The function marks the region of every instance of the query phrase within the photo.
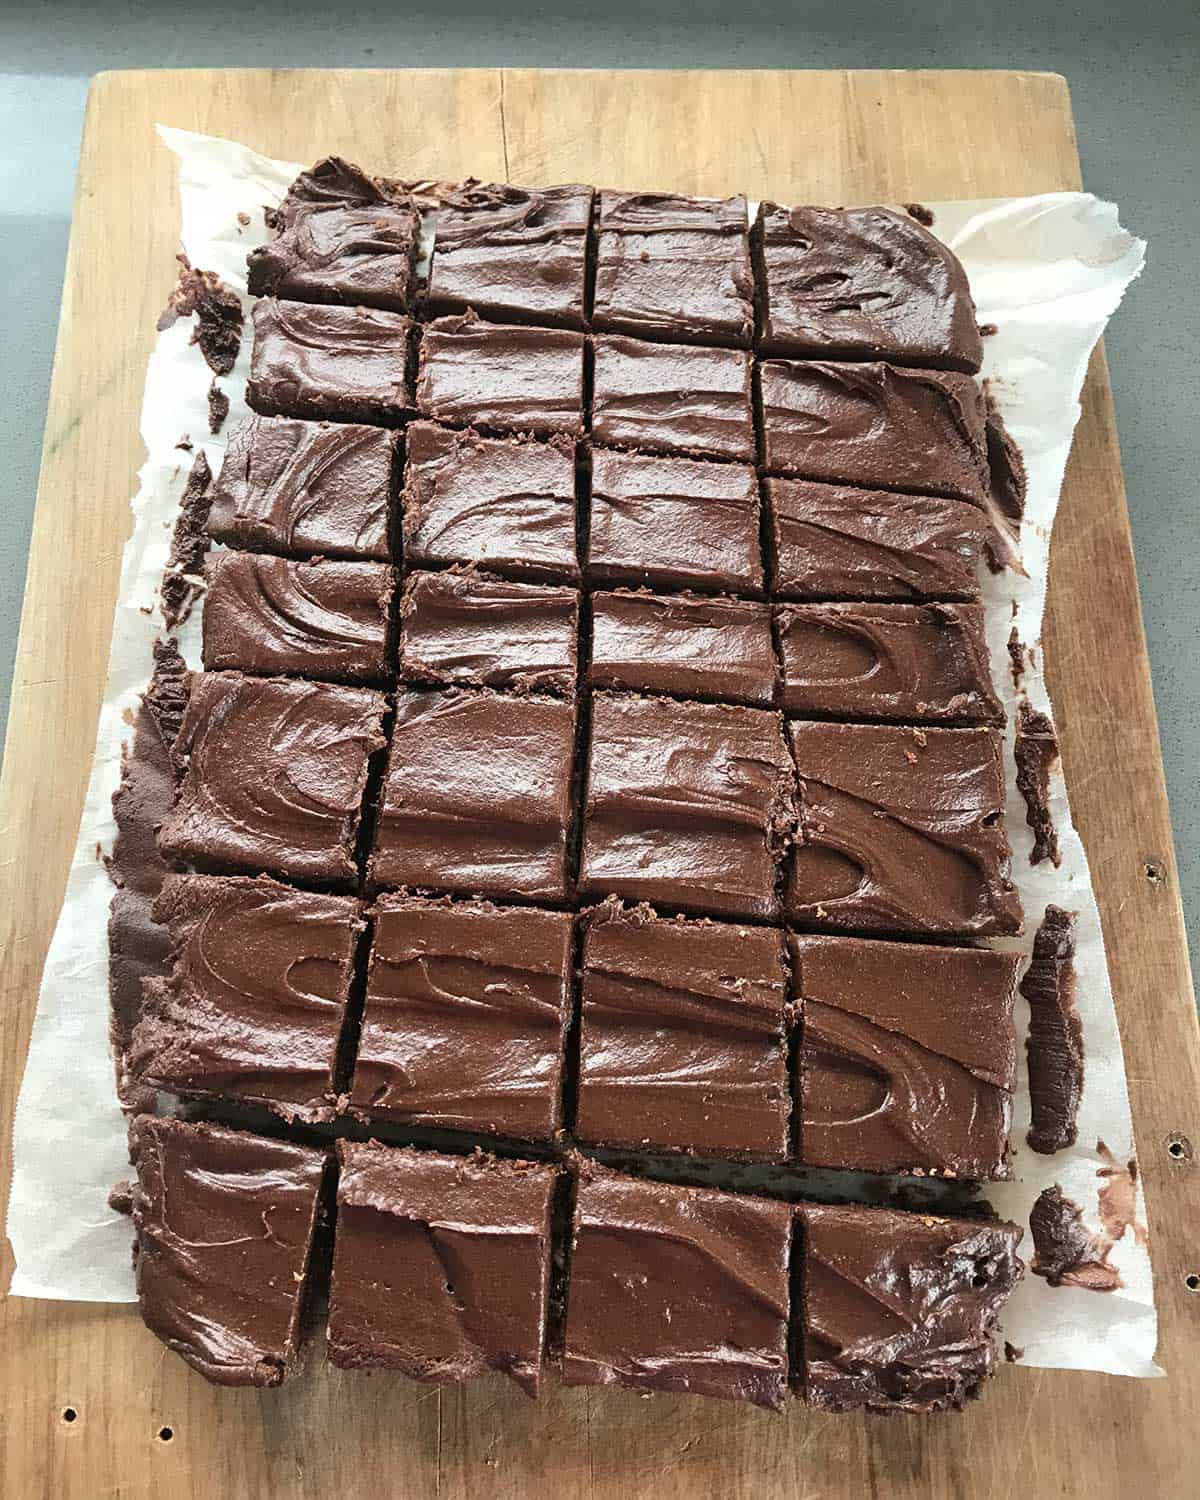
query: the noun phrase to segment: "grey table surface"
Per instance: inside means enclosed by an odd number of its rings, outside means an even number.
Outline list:
[[[77,3],[0,0],[0,284],[5,294],[0,343],[8,384],[0,419],[0,728],[6,720],[86,91],[92,73],[126,67],[309,66],[530,66],[1023,68],[1062,72],[1071,86],[1086,187],[1119,203],[1123,223],[1149,241],[1148,266],[1112,322],[1108,346],[1193,962],[1200,956],[1200,661],[1197,650],[1200,615],[1200,361],[1200,303],[1195,286],[1200,227],[1197,157],[1200,140],[1200,7],[1195,0],[1040,0],[987,0],[808,3],[590,0],[555,4],[390,4],[361,0],[347,7],[261,0],[256,5]]]

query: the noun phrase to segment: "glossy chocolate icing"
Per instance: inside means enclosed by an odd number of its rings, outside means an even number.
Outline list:
[[[327,1158],[325,1153],[214,1126],[140,1115],[130,1129],[130,1149],[138,1180],[132,1196],[137,1290],[142,1318],[152,1333],[212,1383],[230,1386],[277,1386],[290,1374],[295,1362]]]
[[[274,239],[252,250],[247,258],[249,293],[317,303],[341,303],[404,311],[410,306],[415,286],[415,265],[419,219],[413,200],[392,184],[371,179],[357,167],[330,156],[297,177],[280,207],[268,214],[268,222],[277,231]]]
[[[929,729],[794,721],[788,726],[800,783],[800,814],[787,898],[789,916],[803,924],[873,932],[983,936],[1018,933],[1021,929],[1020,900],[1009,878],[1010,849],[1003,825],[1005,793],[1001,735],[991,729]]]
[[[573,704],[542,696],[508,696],[488,690],[405,690],[399,697],[370,871],[374,884],[555,901],[566,899],[566,843],[569,823],[575,712]]]
[[[387,648],[390,604],[394,583],[393,569],[377,563],[342,561],[293,561],[274,556],[224,550],[211,556],[206,567],[207,589],[203,617],[203,660],[206,671],[232,669],[259,674],[285,674],[347,682],[385,683],[391,674]]]
[[[340,1175],[337,1196],[337,1225],[329,1309],[328,1352],[332,1364],[353,1369],[384,1368],[433,1383],[462,1383],[494,1370],[506,1372],[531,1398],[538,1395],[543,1368],[551,1254],[551,1216],[557,1169],[478,1154],[468,1158],[344,1141],[339,1143]]]
[[[856,1206],[801,1204],[798,1211],[803,1227],[803,1301],[804,1393],[810,1405],[824,1411],[926,1412],[962,1408],[995,1370],[994,1332],[1000,1311],[1024,1270],[1015,1252],[1022,1231],[1013,1223],[950,1219]]]
[[[139,1084],[183,1096],[225,1097],[258,1102],[287,1118],[319,1118],[332,1112],[337,1083],[337,1060],[356,940],[364,925],[356,899],[295,890],[266,877],[169,876],[155,904],[154,919],[167,927],[172,946],[172,967],[165,977],[146,980],[144,1013],[134,1033],[128,1068]]]
[[[422,329],[416,399],[421,416],[454,425],[471,425],[485,430],[540,435],[559,433],[575,436],[583,431],[583,335],[573,331],[484,322],[470,312],[434,320]]]
[[[1023,696],[1019,703],[1014,753],[1016,764],[1016,784],[1026,804],[1026,822],[1035,835],[1029,862],[1035,865],[1047,859],[1057,868],[1062,857],[1050,802],[1049,777],[1060,761],[1060,752],[1054,725],[1048,715],[1034,708]]]
[[[1019,988],[1030,1007],[1029,1031],[1026,1044],[1032,1120],[1027,1139],[1033,1151],[1050,1155],[1075,1144],[1077,1137],[1077,1117],[1084,1079],[1084,1045],[1081,1020],[1076,1003],[1076,913],[1049,904],[1036,934],[1030,963]]]
[[[597,335],[594,339],[592,430],[596,443],[659,452],[754,462],[756,449],[751,397],[751,363],[749,355],[739,350],[656,344],[619,336]]]
[[[706,598],[688,594],[660,595],[644,591],[619,590],[591,595],[591,655],[588,677],[590,687],[622,689],[700,699],[716,699],[766,708],[774,702],[776,670],[769,608],[765,603],[725,598]]]
[[[761,592],[763,584],[759,518],[759,494],[754,470],[748,466],[598,449],[592,455],[591,512],[586,571],[590,581],[603,584],[622,583],[668,589],[696,589],[733,592]]]
[[[357,879],[354,850],[370,754],[385,744],[380,728],[387,702],[370,690],[281,679],[254,679],[235,673],[192,674],[189,701],[174,749],[186,764],[177,802],[160,831],[159,846],[167,857],[209,869],[225,867],[257,873],[263,871],[295,879],[344,883]]]
[[[577,328],[583,327],[587,240],[594,190],[579,184],[530,189],[503,184],[468,184],[444,196],[439,205],[426,305],[435,312],[473,311],[499,321],[547,323]]]
[[[682,1392],[740,1400],[775,1409],[783,1406],[787,1380],[788,1270],[792,1211],[786,1204],[741,1195],[629,1178],[588,1163],[581,1164],[575,1209],[562,1369],[566,1384],[621,1385],[647,1390]]]
[[[790,1107],[784,1024],[784,957],[782,935],[771,929],[657,916],[649,906],[627,908],[609,899],[592,914],[583,943],[580,1052],[575,1133],[579,1139],[608,1147],[684,1152],[701,1156],[781,1161],[787,1156]]]
[[[985,505],[989,484],[984,398],[978,383],[970,376],[957,373],[903,369],[881,362],[850,363],[768,360],[759,364],[766,468],[772,472],[831,483],[947,496]]]
[[[982,361],[982,345],[966,274],[952,251],[910,215],[884,207],[837,209],[763,203],[761,225],[761,347],[768,353],[843,359],[886,359],[899,364],[977,372]]]
[[[766,710],[601,693],[593,697],[580,886],[586,896],[618,895],[703,914],[771,918],[777,913],[776,866],[794,817],[794,782],[779,715]]]
[[[471,431],[457,431],[418,421],[406,430],[407,455],[402,509],[405,559],[410,566],[477,563],[491,570],[535,577],[573,579],[578,576],[574,445],[561,437],[547,442],[485,438]]]
[[[501,580],[465,567],[443,571],[411,573],[406,582],[401,609],[400,671],[407,681],[488,686],[569,695],[575,692],[579,596],[575,588]]]
[[[663,194],[604,191],[600,194],[597,227],[597,257],[593,318],[595,328],[686,343],[749,346],[754,332],[753,282],[748,243],[747,203],[744,197],[711,200]]]
[[[251,408],[262,414],[307,418],[394,423],[413,406],[406,367],[411,319],[401,314],[360,306],[321,305],[264,298],[253,309],[254,341],[246,398]]]
[[[1016,1060],[1012,1013],[1019,956],[995,951],[795,934],[790,940],[802,1025],[798,1065],[800,1163],[807,1166],[978,1179],[1009,1177],[1007,1151]]]
[[[351,1096],[352,1106],[372,1117],[529,1140],[550,1140],[562,1124],[561,1091],[565,1033],[570,1016],[571,914],[563,912],[387,895],[377,905],[364,1015]]]
[[[288,555],[386,559],[389,555],[388,517],[396,434],[376,427],[264,418],[254,414],[234,428],[214,490],[207,523],[212,539],[232,546]]]
[[[773,611],[782,667],[782,705],[786,712],[824,717],[921,723],[1004,724],[1004,711],[992,685],[982,606],[966,604],[804,604],[789,604]]]
[[[988,524],[975,506],[943,497],[901,494],[772,477],[764,482],[774,553],[773,595],[781,599],[817,600],[842,599],[911,601],[934,600],[974,600],[979,596],[978,563]]]

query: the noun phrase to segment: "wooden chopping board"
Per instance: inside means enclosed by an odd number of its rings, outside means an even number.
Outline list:
[[[1200,1295],[1187,1282],[1199,1269],[1200,1052],[1112,406],[1103,352],[1095,355],[1055,533],[1046,650],[1075,816],[1092,862],[1112,967],[1152,1224],[1166,1381],[1137,1381],[1070,1372],[1004,1368],[983,1401],[958,1418],[824,1418],[797,1407],[781,1417],[706,1401],[558,1387],[535,1405],[498,1377],[456,1391],[314,1368],[278,1392],[221,1391],[207,1385],[145,1332],[134,1308],[9,1300],[0,1307],[4,1492],[16,1500],[120,1497],[520,1497],[785,1497],[1057,1495],[1174,1497],[1196,1492]],[[395,175],[600,183],[829,203],[955,199],[1079,188],[1080,174],[1066,82],[1055,74],[878,72],[184,71],[109,73],[94,80],[87,114],[0,800],[5,852],[0,868],[3,1111],[11,1118],[46,950],[63,891],[91,756],[120,557],[141,452],[136,423],[155,320],[173,283],[178,217],[174,162],[153,134],[156,121],[235,138],[270,155],[307,162],[333,150]],[[0,1136],[0,1171],[7,1182],[11,1139]]]

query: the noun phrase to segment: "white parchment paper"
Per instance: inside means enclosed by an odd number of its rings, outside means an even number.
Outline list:
[[[128,721],[149,675],[152,643],[163,627],[156,596],[191,455],[177,446],[184,435],[219,468],[228,429],[243,415],[250,338],[246,336],[235,370],[219,382],[232,401],[221,436],[208,435],[207,394],[212,379],[183,320],[159,336],[148,370],[140,425],[147,452],[133,506],[133,532],[125,548],[107,681],[90,781],[64,904],[46,963],[15,1127],[14,1171],[7,1229],[18,1262],[11,1289],[15,1295],[115,1302],[133,1301],[129,1225],[106,1207],[108,1190],[127,1170],[124,1120],[117,1106],[108,1040],[107,911],[112,888],[96,850],[108,851],[115,833],[111,808]],[[985,581],[994,678],[1012,718],[1015,696],[1005,649],[1012,624],[1035,653],[1022,685],[1036,706],[1048,711],[1040,641],[1050,537],[1089,354],[1143,261],[1144,245],[1119,227],[1115,206],[1071,192],[1014,200],[934,205],[934,230],[953,247],[967,268],[981,323],[998,325],[985,344],[984,375],[1028,464],[1028,512],[1021,539],[1028,578],[1009,572]],[[1063,854],[1061,867],[1028,864],[1032,841],[1009,755],[1008,827],[1030,935],[1009,945],[1027,951],[1047,901],[1078,910],[1078,995],[1087,1057],[1077,1148],[1046,1159],[1025,1147],[1029,1102],[1022,1048],[1014,1123],[1015,1180],[987,1192],[999,1211],[1024,1225],[1039,1190],[1056,1181],[1084,1210],[1089,1227],[1100,1232],[1099,1195],[1111,1171],[1135,1157],[1125,1073],[1100,927],[1084,849],[1072,825],[1062,777],[1052,779],[1052,804]],[[1005,1311],[1004,1330],[1029,1364],[1152,1376],[1157,1330],[1146,1238],[1133,1225],[1109,1252],[1124,1285],[1113,1294],[1054,1287],[1028,1274]],[[160,127],[161,139],[179,157],[183,248],[194,266],[215,272],[244,295],[246,250],[266,239],[262,205],[278,201],[300,167],[264,158],[235,143]],[[184,631],[183,654],[195,666],[198,611]],[[1022,1045],[1029,1012],[1021,1001],[1017,1025]],[[1146,1223],[1138,1184],[1138,1224]]]

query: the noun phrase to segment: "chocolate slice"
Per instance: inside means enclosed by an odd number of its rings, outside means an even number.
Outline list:
[[[803,924],[873,932],[977,936],[1011,934],[1021,931],[1020,899],[1009,878],[1010,851],[1003,825],[1005,794],[1001,736],[991,729],[921,729],[878,725],[793,722],[788,726],[800,785],[800,818],[787,895],[788,915]]]
[[[389,558],[388,517],[396,434],[376,427],[269,419],[253,415],[234,427],[213,493],[207,524],[212,539],[234,547],[297,556]]]
[[[574,692],[577,666],[578,592],[572,588],[507,581],[479,574],[471,569],[410,573],[401,606],[400,661],[401,674],[407,681],[468,684],[569,695]]]
[[[179,1120],[139,1116],[130,1129],[130,1149],[138,1180],[132,1196],[137,1291],[142,1317],[150,1331],[209,1381],[226,1386],[277,1386],[291,1373],[296,1361],[327,1159],[323,1152],[210,1125],[187,1124]]]
[[[952,604],[914,605],[833,603],[788,605],[773,611],[782,669],[782,705],[786,711],[807,715],[919,723],[1004,724],[1004,711],[992,685],[982,606]]]
[[[804,1165],[866,1171],[983,1179],[1009,1177],[1007,1150],[1015,1072],[1015,1040],[1012,1018],[1018,956],[993,951],[795,934],[790,938],[802,1023],[797,1085],[800,1110],[799,1159]]]
[[[411,320],[407,316],[365,307],[324,306],[269,298],[256,303],[253,312],[254,342],[246,400],[255,411],[269,415],[396,423],[412,406],[406,369]]]
[[[598,335],[594,339],[592,431],[596,443],[645,451],[754,462],[756,449],[751,399],[751,359],[742,351],[644,342],[620,336]]]
[[[468,184],[444,195],[439,203],[426,304],[437,313],[471,310],[501,322],[543,323],[583,328],[587,235],[594,193],[591,187],[571,185],[532,189],[503,184]]]
[[[774,700],[776,671],[769,606],[763,603],[725,598],[702,598],[686,594],[662,596],[643,591],[620,590],[592,594],[591,660],[587,678],[592,688],[614,688],[768,707]]]
[[[962,1408],[994,1371],[997,1355],[994,1336],[999,1313],[1025,1269],[1015,1253],[1022,1231],[1013,1223],[945,1218],[846,1205],[801,1204],[797,1211],[803,1227],[804,1286],[803,1303],[804,1394],[809,1405],[824,1411],[925,1412]]]
[[[763,584],[759,516],[759,494],[754,470],[747,466],[597,449],[592,456],[591,511],[586,570],[590,581],[606,584],[621,583],[662,588],[761,593]]]
[[[417,567],[475,562],[493,571],[522,577],[574,579],[578,577],[574,445],[562,437],[546,443],[514,439],[491,439],[418,421],[406,430],[407,457],[402,510],[406,563]]]
[[[683,1392],[745,1401],[776,1410],[783,1405],[787,1382],[788,1268],[792,1211],[788,1205],[736,1194],[629,1178],[588,1163],[581,1165],[575,1209],[562,1370],[567,1385],[621,1385],[649,1391]]]
[[[973,377],[956,373],[903,369],[881,362],[849,363],[768,360],[758,365],[766,466],[771,472],[837,484],[947,496],[985,505],[990,492],[983,393]]]
[[[295,879],[347,883],[357,878],[354,853],[369,756],[385,744],[380,728],[387,705],[382,695],[367,690],[281,679],[253,679],[234,673],[200,673],[190,677],[190,697],[174,750],[187,761],[177,801],[159,835],[160,850],[170,859],[193,863],[202,869],[264,871]]]
[[[761,347],[770,353],[842,359],[885,359],[900,364],[977,372],[982,360],[982,345],[966,275],[955,254],[911,215],[883,207],[837,209],[764,203],[761,217],[762,306]]]
[[[583,431],[583,335],[573,331],[488,323],[469,313],[437,319],[422,329],[416,405],[422,416],[455,425],[469,425],[492,431],[545,435],[560,433],[575,436]]]
[[[1076,1003],[1076,913],[1049,904],[1036,934],[1030,963],[1019,988],[1030,1007],[1030,1024],[1026,1043],[1032,1118],[1027,1140],[1033,1150],[1050,1155],[1075,1144],[1077,1137],[1077,1118],[1084,1078],[1084,1046],[1081,1020]]]
[[[943,497],[902,494],[770,477],[764,483],[774,556],[773,596],[782,599],[819,600],[974,600],[979,596],[978,562],[988,527],[983,513],[975,506]]]
[[[600,195],[597,225],[597,257],[593,323],[599,329],[686,343],[749,346],[754,330],[753,281],[749,257],[747,207],[744,196],[718,200],[665,194],[603,191]]]
[[[593,913],[584,938],[576,1134],[580,1139],[608,1147],[685,1153],[714,1157],[783,1161],[788,1151],[789,1096],[784,1025],[784,954],[781,934],[767,929],[657,916],[649,906],[628,908],[609,900]]]
[[[188,1097],[234,1098],[259,1103],[288,1118],[317,1118],[330,1113],[337,1084],[337,1063],[357,935],[363,928],[360,903],[352,898],[296,890],[265,877],[170,876],[155,904],[154,916],[170,933],[173,963],[167,977],[147,979],[145,1012],[135,1031],[129,1059],[130,1072],[141,1085]]]
[[[574,732],[574,705],[546,697],[513,697],[487,690],[410,691],[400,693],[369,874],[377,885],[526,898],[541,901],[563,901],[567,895],[566,848],[569,821]]]
[[[565,1034],[570,1014],[569,976],[572,950],[572,918],[569,913],[387,895],[377,905],[364,1013],[351,1097],[352,1105],[373,1117],[529,1140],[550,1140],[562,1124],[561,1089]]]
[[[619,895],[701,914],[771,918],[777,913],[776,867],[793,815],[793,782],[779,715],[765,710],[598,693],[593,700],[580,881],[585,896]]]
[[[346,682],[386,683],[391,673],[388,649],[389,615],[394,579],[393,569],[373,562],[293,561],[278,557],[226,551],[212,555],[206,567],[207,588],[203,614],[203,663],[208,671],[231,669],[258,674],[284,674]]]
[[[551,1253],[551,1210],[558,1170],[524,1161],[503,1161],[478,1153],[470,1159],[342,1140],[338,1147],[340,1171],[328,1331],[328,1353],[332,1364],[352,1369],[391,1369],[414,1379],[443,1384],[462,1383],[494,1370],[506,1372],[530,1397],[538,1396],[543,1368]]]

